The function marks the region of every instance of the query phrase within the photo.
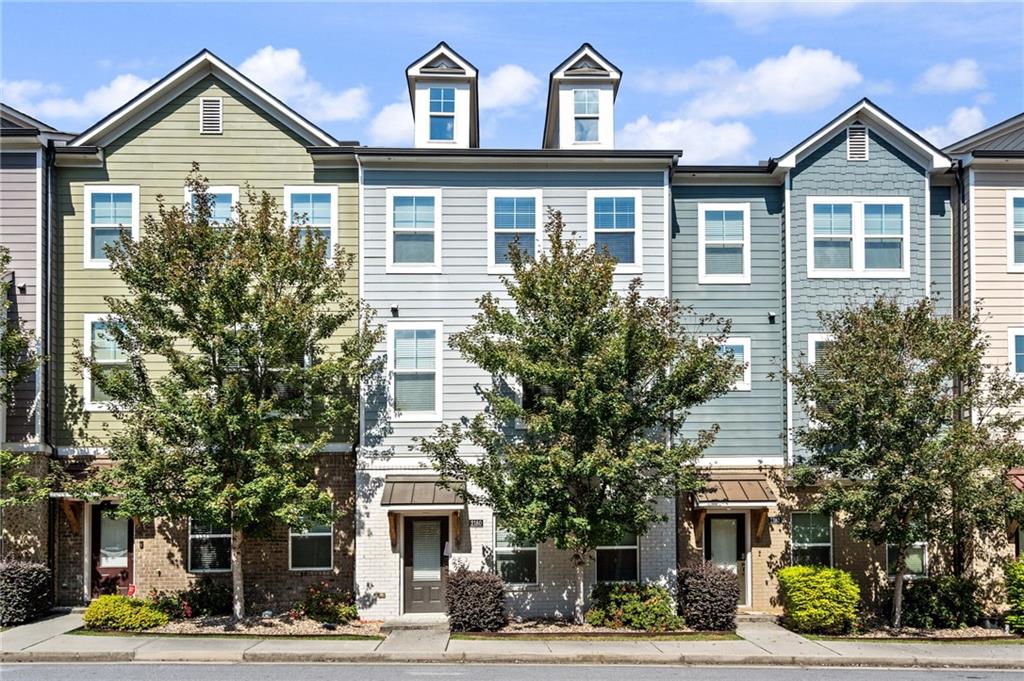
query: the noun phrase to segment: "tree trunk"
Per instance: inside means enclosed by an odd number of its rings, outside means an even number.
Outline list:
[[[232,615],[235,620],[240,620],[245,617],[244,588],[242,558],[243,531],[232,527],[231,536],[231,565],[232,587]]]
[[[902,601],[904,581],[904,576],[906,569],[906,556],[908,548],[906,545],[900,545],[896,563],[897,568],[895,574],[893,590],[891,622],[892,627],[897,629],[901,627],[902,621]]]
[[[574,616],[576,624],[584,624],[585,620],[584,616],[585,598],[584,570],[586,565],[587,552],[579,551],[573,554],[573,559],[576,577],[576,587],[577,591],[576,596],[574,612]]]

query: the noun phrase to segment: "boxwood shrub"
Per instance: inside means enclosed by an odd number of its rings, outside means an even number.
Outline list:
[[[591,605],[586,615],[586,621],[593,626],[623,628],[650,631],[665,631],[681,628],[684,620],[676,613],[676,607],[671,595],[666,588],[651,584],[617,583],[613,584],[603,583],[595,586],[591,594]]]
[[[0,626],[10,626],[25,623],[49,611],[51,607],[51,572],[44,564],[13,559],[0,561]]]
[[[803,566],[793,566],[781,569],[777,574],[784,611],[783,620],[791,630],[806,633],[839,634],[850,632],[857,622],[857,610],[860,600],[860,588],[849,573],[835,568]]]
[[[1019,634],[1024,634],[1024,556],[1016,561],[1007,564],[1005,570],[1005,586],[1009,608],[1006,621],[1012,632]]]
[[[446,600],[450,630],[454,632],[493,631],[503,628],[507,623],[507,614],[505,610],[505,592],[503,580],[496,574],[486,571],[471,571],[464,565],[460,565],[449,573],[446,588]]]
[[[936,578],[924,578],[911,580],[907,585],[904,600],[902,621],[905,626],[930,629],[950,629],[970,627],[977,624],[982,614],[982,606],[977,596],[978,584],[972,580],[949,575]]]
[[[170,618],[146,600],[119,595],[104,595],[92,600],[83,615],[83,621],[88,629],[127,631],[139,631],[149,629],[167,624]]]
[[[739,583],[735,573],[706,561],[683,567],[679,570],[679,596],[681,612],[687,626],[695,630],[727,631],[736,629],[736,615],[739,598]]]

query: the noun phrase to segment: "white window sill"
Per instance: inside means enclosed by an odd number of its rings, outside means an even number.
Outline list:
[[[503,275],[509,275],[514,273],[514,269],[509,265],[502,265],[488,264],[487,271],[488,274]]]
[[[329,572],[333,571],[333,566],[328,567],[319,567],[299,568],[289,567],[289,572],[303,573],[307,572],[314,573],[312,572],[318,573]]]
[[[208,574],[227,573],[231,572],[231,568],[226,568],[224,569],[199,569],[187,570],[186,572],[190,574]]]
[[[1014,263],[1008,265],[1008,270],[1007,268],[1008,273],[1024,273],[1024,263]]]
[[[102,403],[86,402],[83,406],[83,411],[88,412],[109,412],[113,410],[114,406],[112,403]]]
[[[863,271],[845,270],[809,270],[807,276],[810,279],[863,279],[867,280],[874,279],[910,279],[910,273],[902,270],[867,270]]]
[[[391,421],[397,423],[438,423],[443,420],[442,416],[437,413],[408,412],[401,414],[391,414]]]
[[[748,383],[741,383],[733,386],[730,390],[730,392],[752,392],[752,385]]]
[[[110,269],[110,260],[96,260],[90,259],[83,262],[84,269]]]
[[[385,268],[385,274],[442,274],[442,267],[435,265],[418,266],[406,265],[390,265]]]
[[[723,275],[719,276],[715,275],[706,275],[698,277],[698,285],[715,285],[719,284],[736,285],[747,285],[751,284],[751,277],[744,275]]]
[[[634,264],[629,264],[627,265],[616,265],[614,274],[642,274],[643,270],[642,265]]]
[[[505,590],[508,592],[517,593],[521,593],[535,591],[539,591],[541,587],[539,583],[505,583]]]

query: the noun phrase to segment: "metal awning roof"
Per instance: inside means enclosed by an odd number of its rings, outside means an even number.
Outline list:
[[[736,508],[772,506],[777,504],[777,498],[765,477],[750,473],[739,473],[711,472],[706,479],[706,487],[695,494],[695,506],[700,507],[732,507]]]
[[[465,488],[465,483],[461,481],[448,482],[448,487],[442,485],[440,476],[418,475],[409,475],[403,476],[389,475],[385,477],[381,506],[451,506],[464,504],[462,492]]]

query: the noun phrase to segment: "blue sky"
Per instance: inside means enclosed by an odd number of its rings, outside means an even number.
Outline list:
[[[63,129],[81,130],[206,46],[341,139],[357,139],[366,144],[406,145],[412,142],[404,67],[442,39],[481,69],[482,146],[535,148],[540,144],[548,72],[585,40],[625,71],[615,110],[617,147],[683,148],[686,163],[750,162],[780,154],[864,95],[937,143],[943,145],[1024,110],[1024,3],[886,3],[845,0],[827,3],[762,2],[497,4],[307,4],[287,3],[3,4],[0,56],[0,98]]]

